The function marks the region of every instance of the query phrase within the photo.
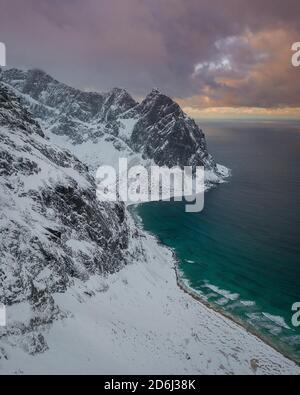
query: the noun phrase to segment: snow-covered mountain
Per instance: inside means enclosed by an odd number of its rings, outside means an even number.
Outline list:
[[[212,158],[208,153],[204,134],[199,128],[193,120],[189,118],[173,100],[154,89],[134,110],[136,112],[138,120],[133,129],[130,140],[130,145],[137,151],[142,151],[145,156],[154,159],[155,163],[161,166],[165,165],[169,167],[176,166],[204,166],[208,170],[213,170],[217,173],[216,166]]]
[[[71,285],[75,278],[85,281],[92,275],[114,272],[126,263],[126,253],[130,231],[127,224],[125,208],[122,204],[99,203],[96,198],[96,186],[93,178],[89,173],[88,168],[70,153],[60,149],[47,140],[39,125],[20,103],[18,98],[6,87],[0,84],[0,199],[1,203],[0,222],[0,299],[6,306],[26,301],[32,306],[33,312],[37,310],[37,316],[33,315],[30,322],[30,328],[50,320],[58,313],[51,295],[56,292],[63,292]],[[40,312],[48,313],[40,323]]]
[[[175,102],[155,89],[140,103],[135,102],[133,98],[123,89],[116,88],[105,94],[82,92],[57,81],[41,70],[20,71],[16,69],[0,70],[0,80],[12,87],[21,98],[22,102],[42,125],[46,133],[55,141],[68,147],[81,159],[95,168],[101,163],[111,164],[111,159],[103,156],[105,149],[99,150],[98,155],[90,154],[91,144],[106,145],[107,140],[113,148],[113,156],[121,156],[134,157],[139,156],[138,162],[142,159],[149,159],[161,166],[205,166],[207,173],[207,182],[220,182],[224,175],[228,175],[225,168],[217,165],[208,152],[204,134],[194,121],[187,116]],[[63,137],[58,141],[57,136]]]
[[[296,365],[232,322],[208,309],[177,287],[174,266],[176,262],[171,251],[158,244],[157,240],[137,227],[124,205],[97,202],[93,172],[100,163],[115,164],[119,156],[125,156],[133,162],[152,161],[161,165],[205,164],[209,182],[221,182],[227,170],[217,165],[207,151],[204,135],[194,122],[185,115],[175,102],[155,90],[140,104],[136,103],[125,90],[115,89],[106,94],[85,93],[60,83],[41,71],[6,70],[0,72],[0,188],[0,302],[7,306],[7,327],[0,327],[0,373],[142,373],[146,374],[203,373],[300,373]]]

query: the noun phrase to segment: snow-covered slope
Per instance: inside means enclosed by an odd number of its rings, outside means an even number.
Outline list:
[[[184,373],[300,373],[297,366],[232,322],[203,306],[177,287],[174,267],[175,261],[171,251],[159,245],[155,239],[137,228],[127,210],[121,205],[98,203],[96,199],[94,180],[87,166],[70,153],[56,146],[66,147],[75,152],[93,169],[100,163],[115,163],[118,157],[126,155],[133,161],[141,161],[143,153],[156,141],[146,141],[137,148],[143,152],[137,152],[128,143],[137,124],[142,120],[146,125],[152,115],[151,104],[143,105],[144,111],[126,95],[126,91],[114,90],[112,94],[88,96],[54,81],[42,72],[41,83],[31,79],[29,84],[23,86],[24,72],[14,71],[10,84],[0,85],[0,302],[7,304],[7,327],[0,327],[0,373],[147,373],[165,374]],[[198,133],[199,159],[208,157],[208,170],[218,179],[213,160],[204,149],[205,142],[193,124],[187,119],[186,133]],[[172,133],[173,128],[167,125],[156,128],[156,119],[149,127],[149,136]],[[179,113],[173,117],[184,117],[165,97],[158,99],[169,102],[160,116],[168,119],[170,110]],[[65,113],[71,126],[65,129],[61,120]],[[176,144],[165,156],[166,162],[173,151],[176,156]],[[34,118],[25,108],[34,111]]]
[[[20,97],[24,106],[28,108],[40,123],[51,140],[68,147],[94,170],[102,163],[111,164],[120,156],[129,158],[136,162],[141,162],[148,159],[160,166],[205,166],[208,184],[221,182],[228,174],[227,168],[217,166],[213,158],[208,152],[204,134],[194,121],[187,116],[175,102],[155,89],[138,105],[124,89],[115,88],[110,92],[104,94],[83,92],[59,82],[40,70],[21,71],[16,69],[0,70],[0,80],[12,87]],[[99,147],[96,153],[95,146]]]
[[[126,263],[126,253],[130,231],[127,226],[125,206],[118,204],[99,203],[96,198],[96,186],[86,166],[68,152],[53,146],[45,137],[40,127],[22,106],[12,92],[0,84],[0,200],[1,204],[0,221],[0,301],[6,305],[11,305],[22,302],[27,302],[32,313],[29,324],[19,329],[25,332],[54,319],[60,312],[55,306],[51,295],[55,292],[64,292],[73,282],[75,278],[85,281],[91,275],[117,271]],[[8,325],[2,332],[7,333],[14,331],[16,327]]]
[[[145,234],[143,238],[143,253],[118,273],[105,277],[94,276],[85,283],[76,280],[66,293],[54,295],[54,299],[64,313],[73,312],[68,318],[56,321],[51,325],[45,327],[43,333],[49,349],[32,357],[26,351],[26,343],[23,348],[13,346],[16,336],[5,344],[7,360],[0,359],[0,372],[34,374],[201,374],[300,374],[300,369],[294,364],[237,325],[199,303],[183,292],[176,286],[176,282],[172,252],[159,245],[155,239]],[[9,309],[8,318],[18,317],[21,307],[17,310]],[[133,241],[132,247],[141,243],[138,238]]]

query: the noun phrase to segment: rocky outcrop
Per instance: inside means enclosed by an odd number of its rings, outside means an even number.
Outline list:
[[[169,167],[178,166],[204,166],[208,169],[215,169],[215,164],[212,158],[208,153],[204,133],[199,128],[193,120],[189,118],[173,100],[154,89],[142,102],[136,109],[139,119],[134,128],[131,137],[131,145],[137,151],[142,151],[145,157],[153,159],[155,163],[161,166],[165,165]]]
[[[168,166],[203,165],[212,173],[217,175],[218,171],[214,161],[207,151],[204,134],[192,120],[186,116],[177,104],[155,89],[138,105],[124,89],[116,88],[105,94],[82,92],[59,82],[40,70],[21,71],[14,69],[4,71],[0,69],[0,303],[5,304],[16,319],[10,320],[5,328],[0,328],[0,343],[7,346],[20,346],[29,355],[45,352],[49,348],[43,330],[58,319],[73,314],[72,309],[65,309],[57,304],[58,295],[63,294],[64,302],[70,289],[75,289],[73,297],[81,300],[76,288],[85,289],[83,293],[89,297],[95,292],[87,284],[93,281],[93,275],[113,273],[138,256],[143,259],[144,247],[138,232],[123,204],[100,202],[96,199],[96,185],[91,169],[95,170],[100,163],[113,162],[120,156],[129,158],[133,163],[150,162]],[[0,346],[0,360],[9,358],[5,348]],[[16,312],[23,312],[20,318]]]
[[[86,280],[91,274],[113,272],[119,269],[124,263],[129,234],[126,219],[125,209],[121,204],[99,203],[96,198],[96,186],[86,166],[68,152],[55,147],[46,139],[40,126],[22,106],[16,96],[6,87],[0,84],[0,199],[1,203],[0,224],[0,301],[7,305],[28,300],[36,305],[38,292],[34,289],[44,290],[40,295],[50,295],[56,292],[63,292],[75,278]]]
[[[178,104],[155,89],[139,104],[123,89],[116,88],[105,94],[83,92],[58,82],[41,70],[30,70],[26,72],[14,69],[0,72],[0,80],[10,85],[20,93],[22,102],[33,113],[35,117],[43,122],[45,129],[57,135],[67,135],[75,145],[88,141],[92,141],[96,143],[98,138],[107,135],[123,140],[130,150],[142,154],[145,159],[151,159],[160,166],[204,166],[208,170],[217,174],[218,170],[212,157],[208,153],[204,134],[197,124],[182,111]]]

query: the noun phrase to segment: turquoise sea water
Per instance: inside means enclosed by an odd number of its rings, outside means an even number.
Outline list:
[[[232,176],[229,181],[206,193],[204,211],[197,214],[185,213],[184,203],[173,202],[151,203],[141,205],[136,208],[145,228],[154,234],[166,245],[174,249],[180,262],[180,268],[183,279],[207,301],[217,308],[230,314],[255,331],[278,348],[299,362],[300,358],[300,327],[296,328],[291,325],[292,305],[296,302],[300,302],[300,135],[300,122],[261,122],[257,123],[244,121],[240,123],[229,122],[201,124],[206,134],[209,148],[218,162],[232,169]]]

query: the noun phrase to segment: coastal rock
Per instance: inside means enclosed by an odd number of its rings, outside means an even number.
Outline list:
[[[145,157],[153,159],[156,164],[169,167],[178,166],[205,166],[206,169],[212,169],[216,171],[215,163],[212,158],[208,153],[204,134],[194,121],[188,117],[174,101],[165,95],[154,89],[142,102],[136,109],[139,119],[133,130],[131,138],[131,145],[137,151],[142,151]]]

